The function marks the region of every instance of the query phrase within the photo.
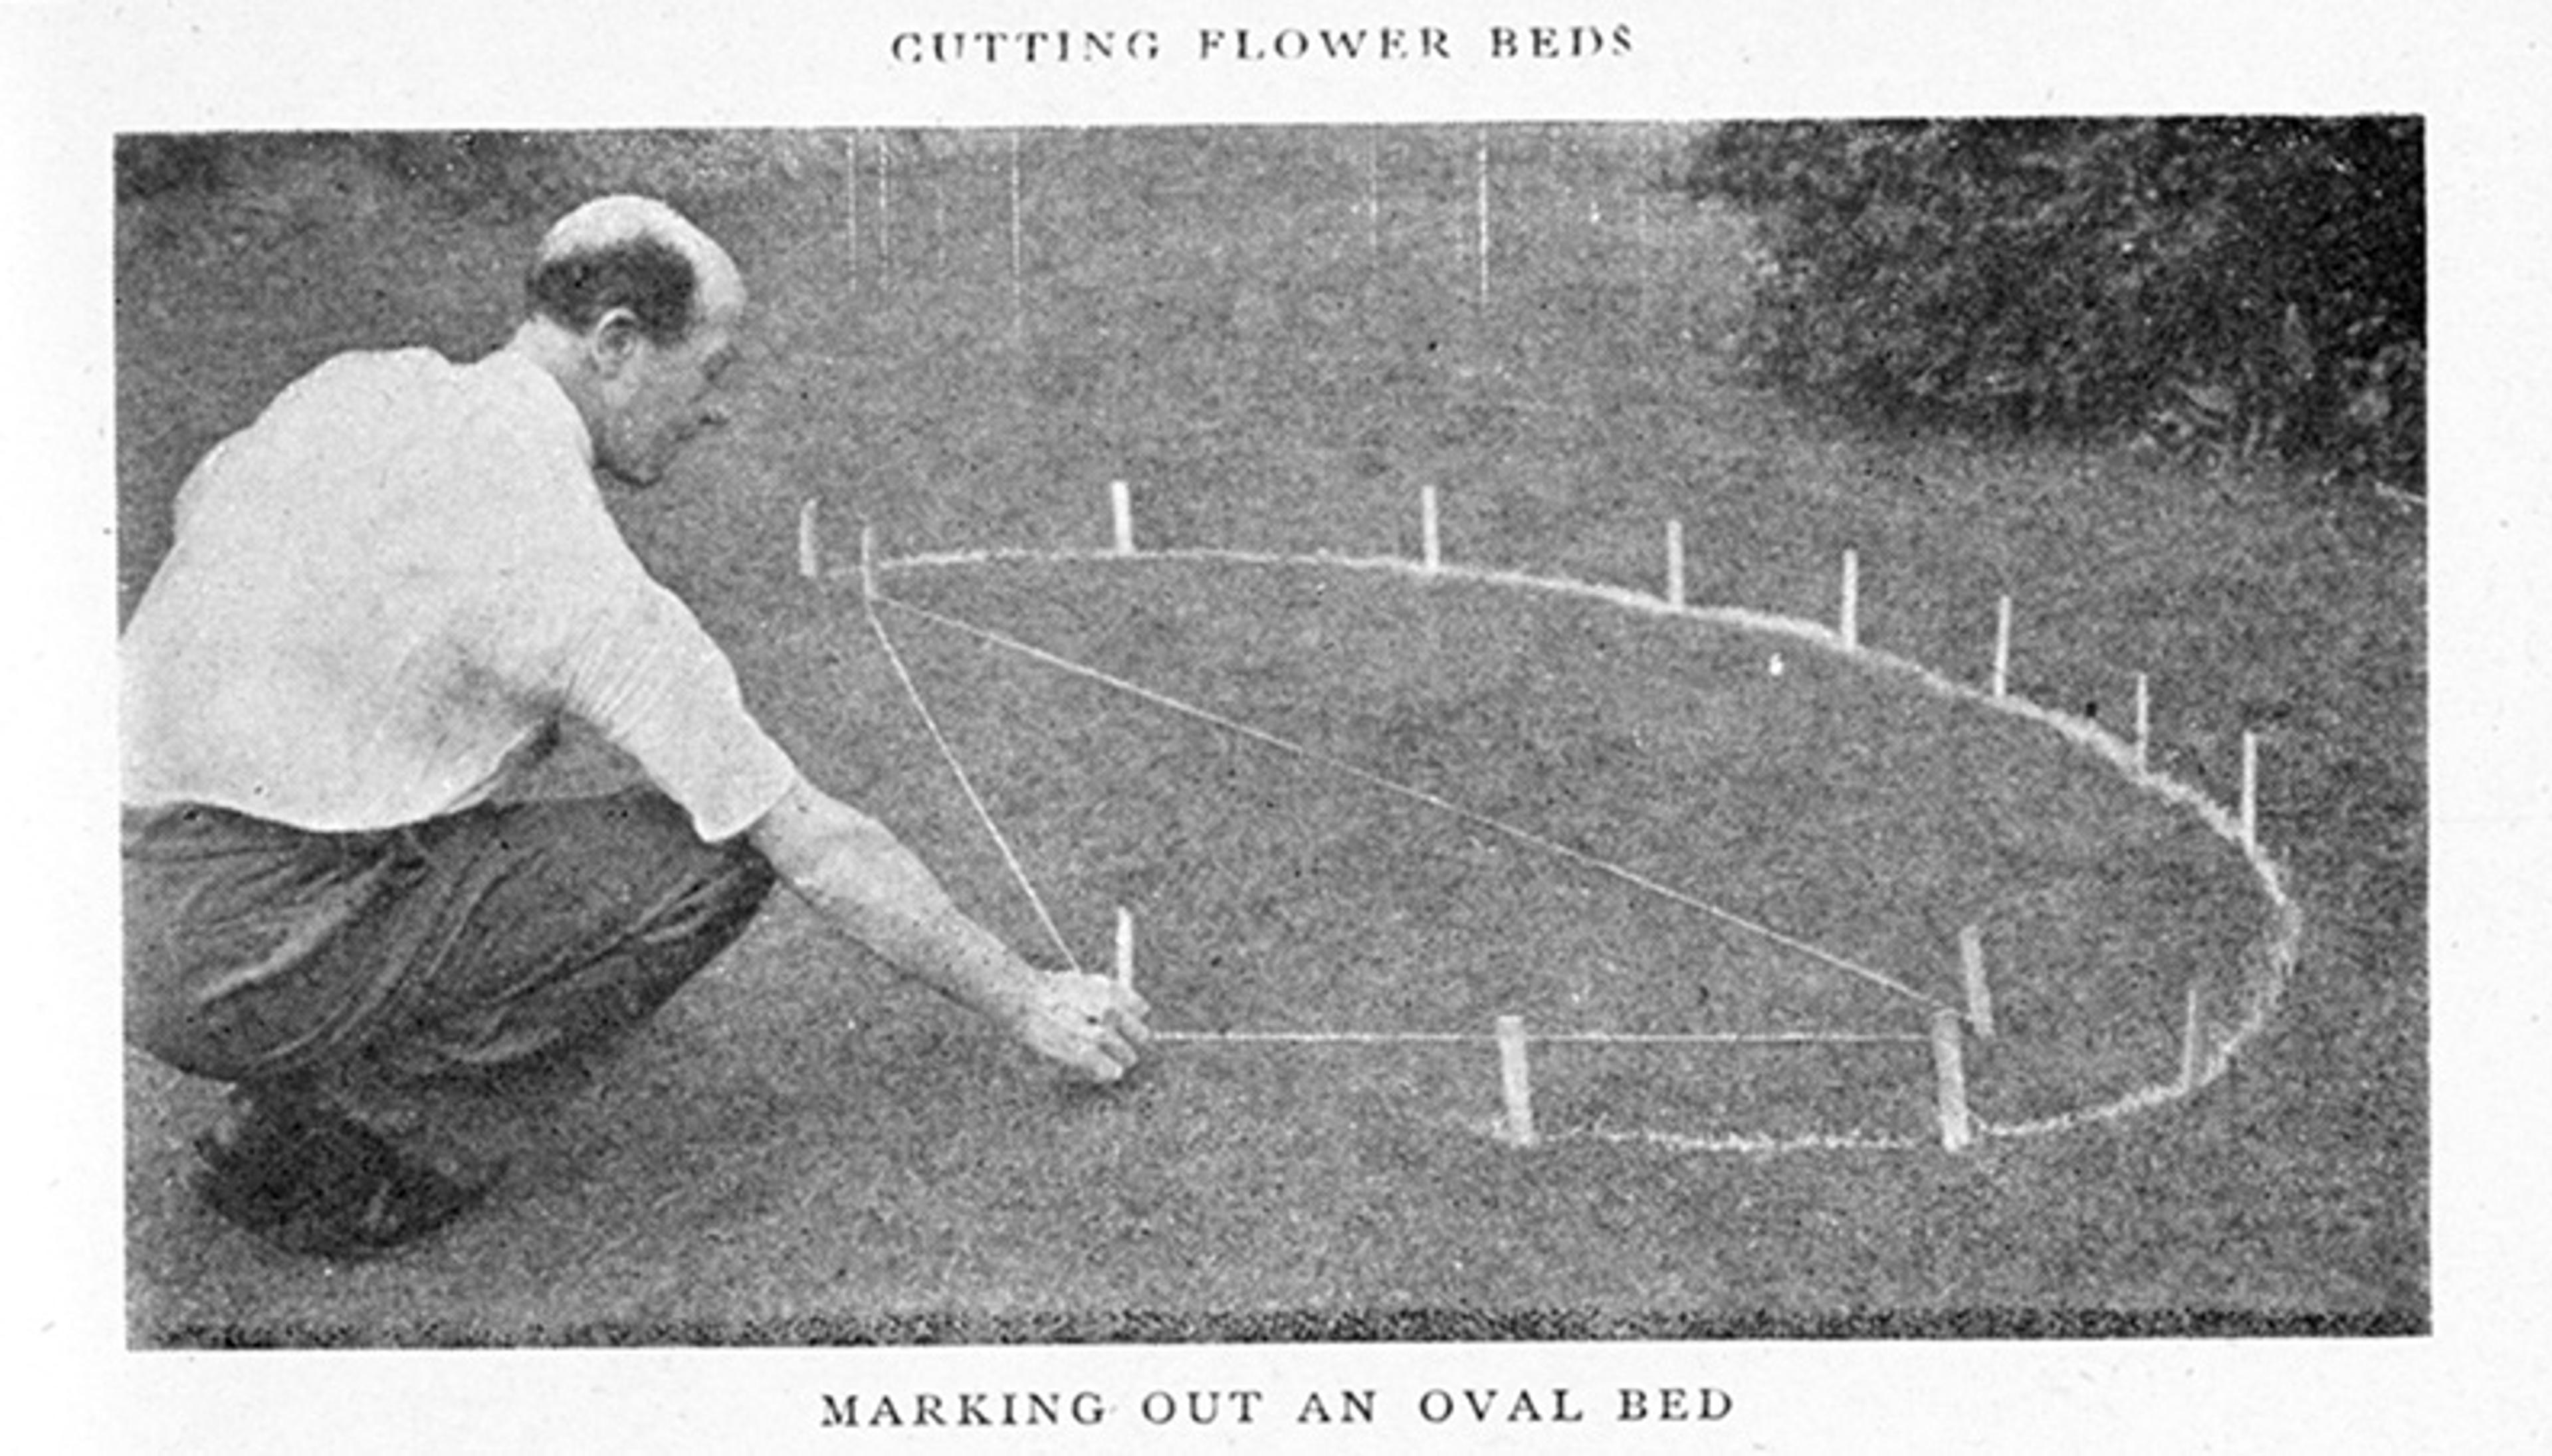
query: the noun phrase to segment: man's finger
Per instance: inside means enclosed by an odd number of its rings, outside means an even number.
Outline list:
[[[1103,1043],[1095,1042],[1074,1060],[1073,1066],[1083,1077],[1095,1083],[1112,1084],[1120,1080],[1132,1067],[1134,1059],[1121,1044],[1114,1051]]]
[[[1142,1012],[1121,1007],[1112,1007],[1106,1014],[1105,1025],[1129,1042],[1137,1046],[1149,1045],[1152,1035],[1142,1019]]]
[[[1102,1052],[1121,1069],[1131,1067],[1140,1060],[1140,1054],[1133,1043],[1133,1039],[1111,1027],[1102,1027],[1098,1039]]]

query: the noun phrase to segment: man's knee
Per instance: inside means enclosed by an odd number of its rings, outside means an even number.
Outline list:
[[[659,790],[635,787],[599,797],[535,801],[491,807],[455,842],[465,855],[486,857],[479,873],[499,897],[512,883],[541,902],[520,908],[547,910],[577,902],[607,918],[637,917],[645,934],[669,919],[682,922],[749,913],[768,895],[775,879],[765,858],[743,837],[713,844],[699,839],[687,812]]]
[[[651,789],[631,789],[600,802],[598,812],[617,822],[619,833],[641,843],[626,843],[621,850],[659,864],[679,887],[664,903],[650,931],[676,939],[707,938],[721,946],[738,935],[767,899],[778,880],[769,860],[742,834],[716,844],[699,840],[687,812],[670,798]]]
[[[768,898],[779,881],[771,862],[743,836],[718,844],[716,867],[703,885],[708,904],[705,931],[728,941],[739,935]]]
[[[579,934],[592,958],[585,971],[573,969],[585,956],[572,952],[555,966],[569,983],[612,987],[604,997],[614,1008],[605,1019],[642,1018],[734,943],[764,904],[779,879],[769,861],[743,836],[714,844],[699,840],[687,813],[666,796],[650,789],[633,789],[603,798],[543,806],[538,828],[519,824],[526,838],[549,839],[557,856],[580,867],[564,877],[582,886],[574,895],[584,903]],[[540,915],[545,909],[526,905],[525,914]]]

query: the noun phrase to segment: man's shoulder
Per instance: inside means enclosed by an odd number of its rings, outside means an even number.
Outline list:
[[[269,413],[362,449],[389,449],[411,468],[420,466],[518,473],[530,468],[583,474],[582,423],[554,380],[532,364],[503,351],[461,364],[428,347],[347,352],[330,358],[291,384]]]
[[[436,394],[455,369],[449,361],[428,348],[408,348],[392,350],[353,351],[333,355],[286,384],[243,433],[244,438],[282,442],[360,439],[398,428],[398,422]]]
[[[374,530],[398,522],[434,520],[436,534],[457,548],[461,539],[531,542],[583,523],[584,496],[593,491],[580,419],[553,382],[531,363],[499,354],[461,364],[428,347],[344,352],[323,361],[286,387],[255,424],[223,445],[198,468],[202,494],[233,501],[235,508],[281,508],[343,520],[368,515]],[[472,530],[474,514],[506,524]]]
[[[347,351],[330,357],[297,378],[277,396],[276,406],[343,408],[367,403],[497,416],[518,415],[555,428],[574,413],[556,384],[533,364],[501,351],[468,362],[458,362],[427,346],[391,349]]]
[[[426,386],[451,377],[459,367],[435,350],[420,346],[394,349],[347,351],[330,357],[295,379],[278,397],[277,403],[320,400],[333,395],[390,393]]]

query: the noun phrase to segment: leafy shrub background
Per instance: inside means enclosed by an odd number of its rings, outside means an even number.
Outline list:
[[[1754,215],[1761,231],[1747,354],[1772,379],[1857,413],[1996,428],[2125,433],[2151,446],[2231,457],[2267,453],[2415,488],[2423,477],[2425,266],[2422,128],[2416,117],[1748,123],[1714,127],[1695,140],[1685,185],[1697,197],[1726,199]]]

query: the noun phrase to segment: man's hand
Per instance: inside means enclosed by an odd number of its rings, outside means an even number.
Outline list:
[[[1112,980],[1087,974],[1037,974],[1011,1027],[1014,1033],[1026,1046],[1097,1083],[1115,1083],[1132,1069],[1152,1037],[1144,1021],[1149,1006],[1136,991]]]
[[[1114,1083],[1133,1067],[1149,1037],[1144,1000],[1129,988],[1097,976],[1039,972],[961,912],[926,867],[881,823],[821,792],[800,777],[784,798],[751,827],[753,841],[790,884],[841,929],[900,970],[1002,1025],[1033,1050],[1096,1082]]]

